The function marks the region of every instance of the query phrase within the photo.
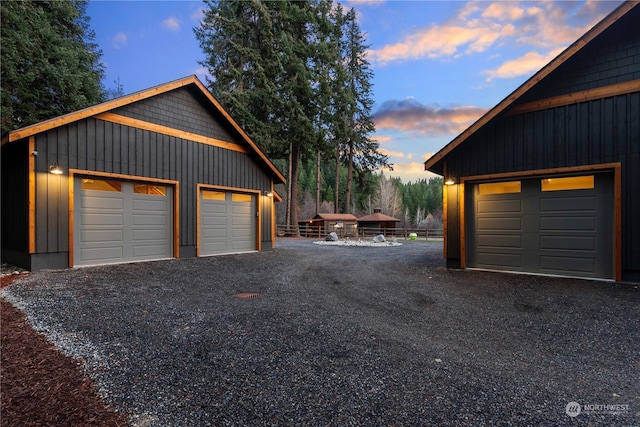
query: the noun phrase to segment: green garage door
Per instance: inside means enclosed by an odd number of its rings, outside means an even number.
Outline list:
[[[477,183],[467,186],[468,213],[467,228],[467,267],[476,268],[568,276],[612,279],[614,275],[613,254],[613,179],[611,173],[598,173],[593,175],[533,178],[500,182]]]
[[[164,259],[172,257],[172,187],[97,178],[76,177],[74,184],[74,266],[84,266]]]
[[[200,255],[203,256],[245,252],[257,250],[256,207],[255,196],[248,194],[209,190],[202,190],[200,197]]]

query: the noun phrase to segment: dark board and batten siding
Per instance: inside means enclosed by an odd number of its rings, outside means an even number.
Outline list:
[[[467,141],[463,151],[459,148],[453,151],[447,160],[448,171],[457,176],[464,170],[466,176],[550,168],[578,166],[613,162],[636,155],[640,149],[638,141],[640,137],[640,91],[623,95],[501,118],[500,122],[486,126]]]
[[[271,189],[271,178],[248,153],[239,152],[110,122],[89,118],[60,127],[36,136],[36,149],[39,153],[36,163],[36,222],[38,230],[48,230],[36,234],[36,253],[60,253],[69,251],[69,228],[68,177],[44,173],[51,164],[59,164],[64,170],[75,169],[178,181],[180,186],[179,217],[181,256],[195,256],[196,236],[196,185],[202,184],[258,190],[262,192]],[[270,241],[269,230],[263,227],[262,241]],[[271,210],[262,210],[262,217],[271,216]]]
[[[233,131],[223,118],[222,114],[207,107],[209,103],[199,91],[185,87],[147,99],[113,110],[112,112],[123,116],[192,133],[229,142],[235,142]]]
[[[8,144],[3,147],[2,153],[1,164],[3,174],[1,183],[2,201],[2,227],[1,231],[2,247],[13,247],[16,253],[28,251],[28,179],[28,170],[29,148],[28,144]],[[10,205],[10,209],[5,208]]]

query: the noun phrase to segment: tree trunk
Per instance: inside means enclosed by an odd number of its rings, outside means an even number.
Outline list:
[[[346,209],[345,213],[349,214],[351,211],[350,207],[351,205],[351,195],[353,176],[353,153],[354,149],[352,140],[349,143],[348,166],[347,179],[346,198],[345,203],[346,201]]]
[[[317,216],[319,212],[321,201],[321,181],[322,177],[321,170],[321,152],[319,149],[317,153],[316,174],[316,207],[315,211]]]
[[[297,144],[291,144],[290,159],[290,168],[291,174],[289,178],[290,180],[290,186],[291,190],[289,196],[290,216],[292,225],[297,226],[298,224],[298,180],[299,170],[300,150],[300,146]],[[299,229],[296,228],[297,232],[296,234],[299,235]]]
[[[336,164],[334,194],[334,213],[339,213],[339,197],[340,175],[340,156],[339,145],[336,149]]]
[[[291,225],[291,204],[292,182],[293,182],[292,177],[292,144],[290,141],[289,148],[289,157],[288,174],[287,178],[288,178],[287,206],[285,223],[289,226]]]

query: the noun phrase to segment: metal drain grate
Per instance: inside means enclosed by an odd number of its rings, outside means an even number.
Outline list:
[[[239,293],[234,295],[233,296],[233,297],[243,299],[252,299],[256,298],[261,297],[261,294],[257,293]]]

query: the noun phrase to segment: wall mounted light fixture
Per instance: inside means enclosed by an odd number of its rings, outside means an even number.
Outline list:
[[[273,192],[269,191],[265,191],[264,194],[265,196],[269,197],[273,197]]]
[[[455,178],[451,177],[447,178],[444,182],[445,185],[451,185],[455,184]]]
[[[50,173],[57,175],[59,175],[63,174],[63,170],[57,165],[51,165],[49,171],[50,169]]]

